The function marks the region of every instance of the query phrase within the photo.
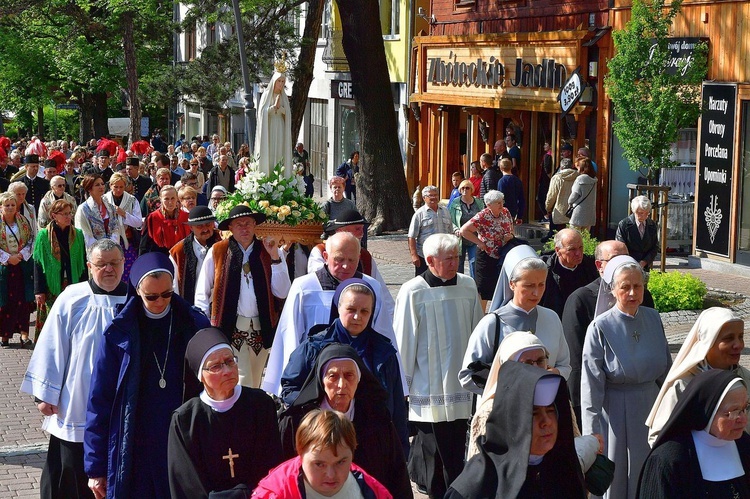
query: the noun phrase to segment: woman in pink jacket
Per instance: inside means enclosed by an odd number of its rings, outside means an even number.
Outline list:
[[[281,464],[260,481],[251,497],[262,499],[304,499],[311,497],[381,499],[393,499],[391,495],[384,486],[351,461],[357,445],[355,431],[353,425],[344,415],[328,410],[312,410],[301,422],[296,434],[296,447],[298,456]]]

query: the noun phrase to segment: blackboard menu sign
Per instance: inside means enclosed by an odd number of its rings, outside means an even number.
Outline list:
[[[696,233],[696,249],[723,256],[729,256],[733,161],[734,155],[734,136],[737,93],[737,84],[714,83],[704,82],[702,86],[702,107],[698,161],[698,179],[696,207],[697,228]]]

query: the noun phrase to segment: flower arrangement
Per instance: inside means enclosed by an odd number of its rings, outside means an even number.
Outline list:
[[[230,211],[239,204],[244,204],[256,212],[265,213],[268,222],[276,222],[291,226],[295,226],[302,223],[315,224],[325,223],[328,218],[326,214],[313,199],[305,197],[305,184],[301,176],[296,174],[289,178],[284,177],[284,166],[280,162],[269,175],[259,171],[257,158],[250,160],[247,172],[237,185],[235,192],[228,194],[225,200],[221,202],[216,211],[217,220],[222,221],[228,218]]]

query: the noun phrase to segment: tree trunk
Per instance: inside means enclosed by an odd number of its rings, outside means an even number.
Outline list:
[[[37,131],[36,135],[38,136],[40,140],[45,140],[44,127],[44,110],[43,106],[38,106],[37,111]]]
[[[141,139],[141,120],[142,112],[138,92],[138,75],[133,30],[134,32],[134,12],[130,11],[125,11],[122,16],[123,36],[123,44],[125,67],[129,105],[130,117],[130,138],[128,145]]]
[[[292,94],[290,101],[290,107],[292,112],[291,125],[292,139],[296,143],[305,113],[307,100],[310,86],[313,79],[313,71],[318,39],[320,35],[320,29],[325,0],[309,0],[304,31],[301,41],[301,48],[293,79],[294,83]]]
[[[403,160],[398,143],[397,126],[379,16],[378,0],[337,0],[343,29],[343,48],[350,68],[357,116],[361,135],[360,174],[357,185],[357,203],[360,211],[372,223],[370,232],[378,234],[385,230],[408,228],[413,213],[403,168]]]
[[[93,137],[92,122],[92,116],[93,100],[91,94],[83,93],[78,97],[79,111],[79,144],[85,145],[86,141]]]
[[[92,137],[98,139],[102,137],[107,137],[109,134],[108,123],[107,100],[107,94],[103,92],[93,93],[92,96],[93,107],[92,109],[94,133]]]

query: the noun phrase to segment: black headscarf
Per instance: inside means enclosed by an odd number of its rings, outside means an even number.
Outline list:
[[[692,430],[702,431],[707,427],[714,412],[722,397],[727,386],[738,378],[745,385],[744,381],[732,371],[720,369],[713,369],[698,374],[692,379],[679,399],[668,420],[652,448],[655,449],[665,442],[681,436],[689,435]]]
[[[385,404],[386,394],[382,386],[372,373],[366,366],[353,347],[338,343],[331,343],[323,348],[318,355],[314,367],[310,372],[297,398],[291,406],[300,407],[312,403],[318,407],[325,397],[325,392],[322,381],[321,370],[329,360],[339,358],[348,358],[353,360],[359,368],[361,375],[354,398]]]
[[[500,368],[493,408],[486,422],[486,433],[478,443],[479,453],[467,462],[461,474],[450,486],[461,496],[467,498],[517,498],[526,480],[532,436],[534,394],[537,382],[543,377],[552,376],[561,378],[554,402],[558,415],[558,432],[555,446],[544,456],[542,464],[547,471],[542,478],[550,488],[555,488],[557,497],[566,498],[585,498],[586,494],[583,478],[574,445],[573,429],[567,385],[562,377],[532,366],[508,360]]]

